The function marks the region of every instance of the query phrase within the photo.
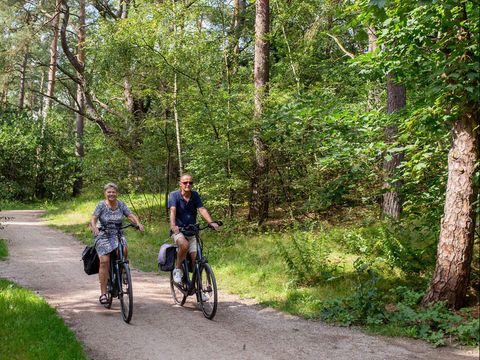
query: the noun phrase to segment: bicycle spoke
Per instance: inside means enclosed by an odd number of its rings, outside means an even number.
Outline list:
[[[200,272],[200,284],[197,295],[203,313],[206,318],[211,319],[215,316],[217,308],[218,298],[216,283],[214,275],[212,270],[208,263],[206,263],[201,265]]]

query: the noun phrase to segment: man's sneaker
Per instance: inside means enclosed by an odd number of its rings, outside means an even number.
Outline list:
[[[175,268],[173,271],[173,281],[176,283],[180,283],[182,282],[183,272],[181,269]]]
[[[202,302],[207,302],[209,299],[209,297],[206,293],[202,292],[201,293]]]

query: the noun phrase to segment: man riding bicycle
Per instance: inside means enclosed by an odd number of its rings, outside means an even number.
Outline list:
[[[218,229],[219,225],[213,221],[207,210],[204,206],[198,192],[192,190],[193,184],[193,177],[189,174],[183,174],[180,178],[179,184],[181,189],[170,193],[168,202],[168,206],[170,210],[170,233],[178,249],[176,267],[173,271],[173,280],[177,283],[181,283],[183,275],[182,262],[186,258],[187,250],[190,254],[192,263],[194,263],[196,258],[196,240],[195,236],[189,236],[182,233],[179,228],[188,226],[196,223],[197,209],[200,214],[214,230]]]

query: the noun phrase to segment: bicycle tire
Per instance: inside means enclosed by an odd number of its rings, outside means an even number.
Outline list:
[[[121,287],[121,291],[119,291],[119,296],[121,308],[122,317],[125,322],[129,323],[132,317],[133,311],[133,293],[131,275],[129,267],[127,263],[124,263],[119,270],[120,274],[120,278],[119,285]]]
[[[200,270],[197,288],[197,299],[200,304],[203,313],[206,318],[212,320],[215,315],[217,310],[218,298],[217,287],[215,277],[213,271],[208,263],[205,263],[200,266]]]
[[[172,296],[175,304],[178,305],[183,306],[185,303],[187,296],[180,290],[178,286],[184,286],[182,285],[178,285],[174,282],[173,277],[173,271],[171,271],[170,274],[170,287]]]

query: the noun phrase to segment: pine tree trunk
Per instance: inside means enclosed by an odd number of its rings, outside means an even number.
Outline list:
[[[46,95],[44,99],[43,112],[43,118],[47,117],[50,107],[52,99],[50,98],[54,95],[54,91],[56,79],[57,60],[58,52],[57,48],[59,35],[59,24],[60,14],[61,0],[57,0],[56,3],[55,13],[53,17],[52,23],[53,31],[53,36],[50,48],[50,57],[47,90]]]
[[[256,0],[255,34],[254,84],[255,89],[254,102],[254,117],[256,125],[252,138],[255,151],[255,155],[253,165],[253,170],[249,219],[258,219],[260,224],[268,217],[269,201],[267,181],[268,173],[268,159],[267,148],[263,140],[260,135],[260,125],[264,112],[264,105],[265,99],[268,93],[269,69],[269,43],[266,37],[269,31],[269,0]]]
[[[446,300],[449,306],[457,309],[464,305],[469,280],[473,248],[475,225],[476,220],[474,203],[477,198],[478,190],[474,181],[475,167],[479,159],[479,122],[478,107],[474,105],[469,107],[474,110],[463,114],[453,125],[453,143],[448,158],[448,176],[444,214],[442,219],[435,271],[427,292],[422,301],[423,306],[433,301]]]
[[[25,91],[26,75],[26,71],[28,58],[28,47],[26,47],[24,51],[24,53],[21,65],[20,71],[20,75],[19,92],[18,105],[19,109],[23,109],[24,107]]]
[[[381,99],[380,95],[381,91],[378,81],[369,81],[369,87],[367,101],[367,111],[370,111],[379,107],[379,104],[381,103]],[[370,26],[367,28],[368,40],[368,52],[370,53],[375,52],[378,46],[377,41],[376,28]]]
[[[382,215],[396,219],[399,219],[402,211],[402,202],[399,191],[402,184],[400,180],[397,180],[392,183],[391,179],[395,174],[397,168],[403,160],[404,156],[403,152],[398,152],[391,154],[391,159],[384,159],[384,169],[385,179],[383,187],[385,191],[383,195],[382,208]],[[391,114],[397,112],[406,106],[406,90],[404,85],[396,83],[392,74],[387,74],[387,113]],[[392,143],[397,136],[398,130],[396,124],[388,127],[384,129],[385,141],[388,143]]]
[[[81,87],[78,83],[77,88],[77,92],[76,96],[79,113],[76,114],[76,134],[75,155],[78,161],[76,168],[76,175],[73,187],[73,196],[79,196],[81,193],[83,185],[83,172],[84,146],[83,140],[84,130],[84,116],[82,115],[84,112],[84,101],[83,92]],[[79,13],[77,57],[79,63],[84,66],[86,57],[84,45],[86,37],[85,24],[85,0],[79,0]],[[76,75],[80,77],[81,73]]]

